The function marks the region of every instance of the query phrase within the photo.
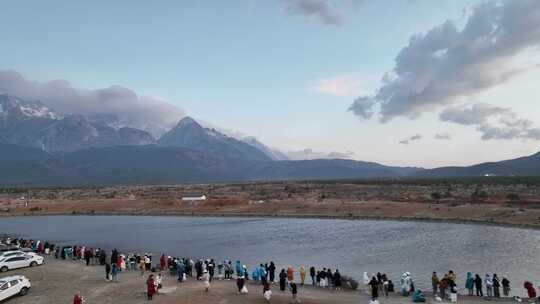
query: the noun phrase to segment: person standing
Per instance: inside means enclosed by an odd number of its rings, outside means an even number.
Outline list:
[[[155,283],[157,292],[159,292],[160,289],[162,289],[162,280],[163,280],[161,272],[157,275]]]
[[[263,285],[263,296],[265,300],[266,303],[270,303],[271,296],[272,292],[270,288],[270,284],[268,282],[264,282]]]
[[[210,288],[210,277],[211,277],[208,271],[209,270],[204,270],[203,275],[202,273],[202,278],[205,289],[205,292],[208,292]]]
[[[285,269],[282,269],[279,275],[279,281],[280,289],[283,293],[285,291],[287,279],[287,272],[286,274]]]
[[[486,286],[486,293],[487,297],[492,297],[493,295],[493,281],[489,274],[486,274],[484,281],[484,282]]]
[[[328,268],[327,271],[327,276],[326,274],[328,286],[331,288],[332,288],[334,283],[333,280],[333,274],[330,268]]]
[[[241,294],[243,288],[245,283],[245,274],[244,269],[241,264],[240,261],[237,261],[236,264],[235,269],[237,277],[237,282],[238,294]]]
[[[465,284],[466,289],[468,290],[468,294],[469,296],[473,296],[474,284],[474,280],[471,272],[468,272]]]
[[[341,275],[338,269],[337,268],[333,276],[335,289],[337,290],[341,290],[342,281],[341,279]]]
[[[306,272],[304,267],[302,265],[299,270],[300,277],[301,283],[300,281],[301,286],[303,286],[305,281]]]
[[[440,279],[439,289],[440,297],[443,300],[445,300],[446,296],[446,291],[449,285],[450,279],[449,281],[448,276],[446,273],[441,281]]]
[[[120,268],[116,265],[118,264],[112,264],[112,272],[111,270],[112,277],[112,281],[114,282],[118,282],[118,274],[120,270]]]
[[[311,266],[313,267],[310,267],[310,276],[312,280],[312,285],[315,286],[316,286],[316,272],[315,267]]]
[[[503,277],[502,282],[501,281],[503,288],[503,295],[506,297],[508,297],[510,293],[510,281],[505,277]]]
[[[434,271],[432,274],[431,283],[432,281],[432,289],[434,298],[436,295],[437,297],[438,291],[438,287],[440,283],[440,281],[438,277],[436,272]]]
[[[492,280],[493,284],[493,294],[495,298],[499,298],[500,296],[500,282],[498,276],[497,278],[497,274],[493,274]]]
[[[292,266],[289,266],[287,269],[287,280],[288,282],[292,282],[294,279],[294,272]]]
[[[83,299],[80,293],[80,291],[79,291],[74,295],[73,304],[81,304],[83,303]]]
[[[378,297],[378,285],[379,285],[378,281],[375,276],[373,276],[368,285],[371,287],[371,292],[372,300],[376,300]]]
[[[111,266],[116,263],[117,263],[118,256],[118,252],[116,248],[114,249],[113,250],[111,254],[111,261],[110,259]]]
[[[179,282],[183,282],[184,274],[184,265],[181,260],[176,263],[176,269],[177,281]]]
[[[139,267],[141,275],[141,276],[145,276],[144,275],[146,268],[146,264],[144,258],[140,257],[139,263]]]
[[[147,298],[148,300],[152,300],[153,298],[153,296],[156,292],[156,287],[154,279],[154,277],[151,273],[146,282],[147,288]]]
[[[271,261],[269,267],[268,266],[269,276],[269,281],[272,283],[276,282],[275,281],[275,275],[276,267],[273,261]]]
[[[327,287],[327,283],[326,276],[327,273],[326,268],[323,268],[323,270],[319,272],[320,282],[319,286],[324,288]]]
[[[109,263],[105,263],[106,280],[107,281],[111,280],[110,279],[111,267]]]
[[[259,273],[262,285],[263,284],[267,282],[268,282],[268,271],[267,273],[268,266],[266,265],[260,264]]]
[[[478,274],[475,275],[475,281],[474,279],[476,291],[476,295],[480,297],[483,297],[482,284],[482,280]]]
[[[296,304],[299,303],[298,294],[297,296],[298,291],[297,290],[297,286],[295,282],[294,281],[290,283],[290,288],[292,296],[292,303]]]
[[[162,254],[160,258],[160,270],[163,271],[165,270],[166,266],[166,258],[164,254]]]
[[[536,297],[536,291],[533,284],[529,281],[525,281],[524,284],[524,288],[526,289],[528,296],[530,300],[534,300]]]

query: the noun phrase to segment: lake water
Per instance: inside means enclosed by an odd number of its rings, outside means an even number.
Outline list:
[[[42,216],[27,217],[0,218],[0,233],[29,238],[47,240],[60,244],[85,244],[110,249],[115,247],[125,252],[151,252],[158,256],[162,251],[168,255],[240,260],[250,267],[261,262],[273,261],[279,266],[298,265],[338,268],[340,272],[361,279],[364,271],[387,273],[394,282],[398,282],[400,274],[405,271],[410,271],[419,287],[430,287],[430,274],[435,270],[441,274],[451,269],[458,273],[458,284],[463,288],[465,272],[479,273],[482,277],[487,273],[497,273],[499,277],[508,276],[515,290],[521,294],[524,278],[540,284],[540,231],[514,228],[476,225],[421,222],[355,220],[250,218],[126,216]]]

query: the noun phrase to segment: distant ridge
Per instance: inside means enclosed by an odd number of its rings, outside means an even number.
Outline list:
[[[540,171],[540,153],[525,157],[500,162],[486,163],[468,167],[447,167],[428,170],[411,167],[397,167],[387,166],[376,163],[337,159],[327,159],[292,161],[248,161],[237,158],[225,158],[214,154],[181,147],[152,145],[140,146],[119,146],[84,149],[72,152],[57,154],[49,154],[37,148],[0,144],[0,186],[68,186],[193,183],[292,180],[330,180],[371,178],[438,177],[470,177],[490,175],[497,176],[538,176]]]
[[[466,167],[443,167],[427,170],[423,170],[416,173],[417,176],[430,177],[468,177],[491,176],[540,176],[540,152],[539,152],[532,155],[509,160],[494,162],[488,162]]]
[[[27,101],[11,95],[0,94],[0,186],[65,186],[212,182],[283,180],[328,180],[374,178],[426,177],[540,176],[540,153],[520,158],[465,167],[445,167],[427,170],[421,168],[386,166],[378,163],[341,159],[288,160],[285,155],[265,145],[253,137],[246,137],[241,140],[230,137],[210,128],[204,128],[192,117],[185,117],[173,128],[156,141],[147,131],[127,127],[113,115],[99,114],[88,116],[73,114],[57,113],[39,101]]]

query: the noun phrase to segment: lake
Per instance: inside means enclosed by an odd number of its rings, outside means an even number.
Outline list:
[[[51,241],[58,244],[83,244],[110,249],[117,248],[124,252],[151,252],[155,255],[162,254],[188,257],[211,257],[218,260],[229,259],[239,259],[250,267],[262,262],[274,261],[280,267],[299,265],[338,268],[341,273],[361,279],[364,271],[387,273],[396,284],[402,271],[410,271],[418,287],[430,288],[430,277],[433,270],[441,274],[451,269],[458,273],[458,283],[462,289],[467,270],[482,275],[496,273],[501,277],[507,275],[516,290],[522,293],[522,283],[526,279],[540,284],[540,231],[525,229],[478,225],[423,222],[357,220],[203,217],[117,216],[40,216],[0,218],[0,234]]]

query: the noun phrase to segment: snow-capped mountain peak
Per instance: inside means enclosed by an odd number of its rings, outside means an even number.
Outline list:
[[[22,116],[30,118],[43,118],[52,119],[56,120],[61,118],[59,115],[39,101],[27,101],[11,95],[6,94],[2,94],[0,97],[0,114],[5,116],[8,115],[13,115]]]

